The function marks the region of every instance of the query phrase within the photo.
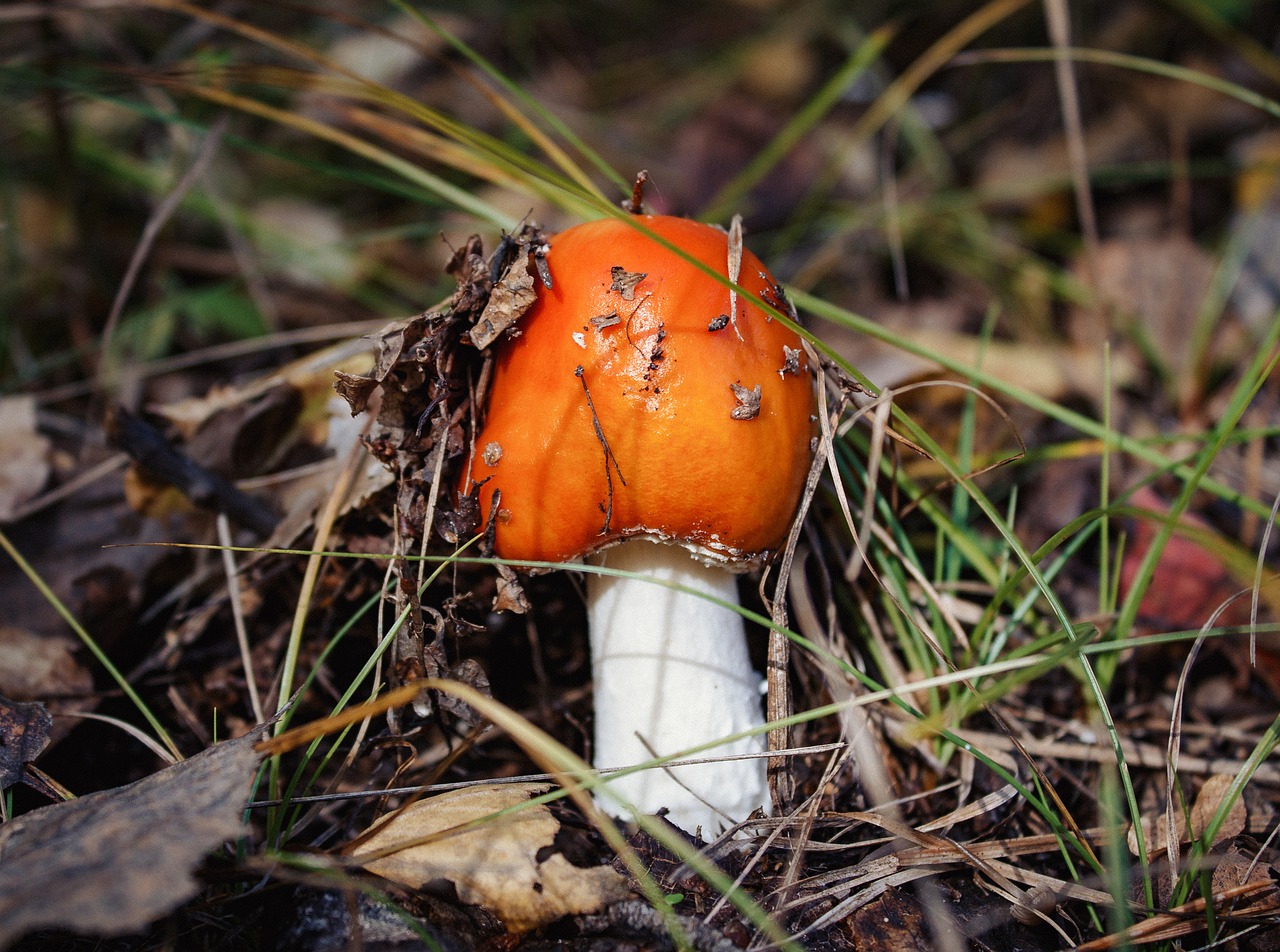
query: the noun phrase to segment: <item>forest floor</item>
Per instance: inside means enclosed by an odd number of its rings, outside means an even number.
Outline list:
[[[1280,640],[1275,523],[1280,489],[1280,8],[1257,0],[861,2],[750,0],[674,7],[642,2],[260,4],[68,0],[0,6],[0,862],[0,948],[51,949],[979,949],[1280,948]],[[540,572],[488,558],[490,537],[456,493],[479,414],[471,399],[487,364],[461,337],[514,277],[538,278],[525,225],[549,235],[619,210],[643,170],[647,209],[742,229],[785,291],[765,303],[795,309],[820,390],[814,478],[785,552],[739,582],[757,669],[769,663],[771,809],[709,843],[656,817],[610,822],[584,796],[594,703],[581,565]]]

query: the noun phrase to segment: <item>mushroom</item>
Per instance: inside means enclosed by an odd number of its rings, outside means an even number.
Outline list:
[[[484,417],[462,491],[477,491],[481,514],[492,521],[495,553],[502,558],[564,562],[587,558],[630,575],[591,574],[586,586],[595,696],[594,763],[598,768],[625,767],[707,744],[761,725],[761,677],[751,667],[735,576],[759,565],[782,543],[796,510],[810,461],[814,405],[813,378],[795,332],[625,221],[607,218],[570,228],[552,239],[546,261],[552,279],[511,335],[500,339]],[[712,835],[769,804],[763,757],[640,771],[609,781],[610,792],[642,814],[666,809],[669,820],[687,831]],[[666,216],[636,216],[645,227],[757,295],[780,302],[777,285],[753,254],[731,253],[729,236],[712,226]],[[702,752],[703,758],[764,752],[760,733]],[[613,815],[626,815],[611,796],[597,801]]]

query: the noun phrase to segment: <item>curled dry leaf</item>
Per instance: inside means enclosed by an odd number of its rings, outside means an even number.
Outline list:
[[[196,894],[200,886],[193,872],[206,854],[243,832],[242,814],[260,758],[253,746],[261,737],[257,732],[220,744],[196,756],[135,783],[35,810],[0,827],[0,949],[37,928],[61,928],[92,935],[118,935],[137,931]]]
[[[480,663],[473,658],[465,658],[448,668],[447,675],[448,680],[467,685],[486,698],[492,696],[489,679]],[[453,715],[466,725],[476,725],[484,723],[484,717],[462,700],[446,692],[439,692],[433,696],[439,706]]]
[[[494,602],[494,611],[508,611],[519,614],[526,614],[530,611],[531,606],[515,571],[508,566],[499,564],[496,568],[498,573],[497,592]]]
[[[762,388],[758,384],[753,388],[748,388],[736,383],[731,383],[730,388],[738,404],[730,412],[731,418],[735,420],[752,420],[758,417],[760,412],[762,395]]]
[[[1216,774],[1207,778],[1198,795],[1191,811],[1191,832],[1193,837],[1198,839],[1206,832],[1213,818],[1219,809],[1233,782],[1233,777],[1225,774]],[[1215,846],[1240,834],[1245,829],[1247,818],[1246,808],[1242,797],[1237,797],[1229,806],[1222,823],[1216,831],[1211,845]]]
[[[611,280],[610,291],[615,291],[619,293],[624,301],[634,301],[637,285],[647,277],[647,273],[637,272],[629,272],[620,266],[612,266],[611,271]]]
[[[497,915],[512,932],[529,931],[565,916],[593,913],[628,894],[623,877],[609,866],[578,868],[554,847],[561,825],[546,805],[528,805],[530,798],[552,789],[547,784],[512,784],[493,786],[479,785],[416,802],[394,816],[352,852],[369,871],[416,889],[438,879],[452,883],[461,902],[483,907]],[[499,817],[491,815],[518,807],[523,808]]]
[[[1230,775],[1218,774],[1208,777],[1202,786],[1191,809],[1189,826],[1183,810],[1179,809],[1174,812],[1174,828],[1179,831],[1180,842],[1187,843],[1203,836],[1231,786],[1233,779]],[[1242,798],[1237,798],[1230,806],[1210,845],[1214,847],[1237,836],[1245,829],[1247,818],[1246,806]],[[1144,818],[1141,825],[1147,850],[1150,855],[1167,849],[1167,813],[1156,819]],[[1126,838],[1131,854],[1138,855],[1137,842],[1134,831],[1131,827]]]
[[[479,319],[470,332],[470,339],[477,349],[485,349],[508,328],[516,324],[537,299],[529,258],[530,245],[522,244],[516,258],[493,287],[488,301]]]

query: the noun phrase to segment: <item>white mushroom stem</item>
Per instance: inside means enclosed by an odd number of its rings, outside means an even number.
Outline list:
[[[588,579],[588,612],[595,696],[594,762],[597,768],[624,767],[684,751],[762,725],[760,677],[750,665],[743,621],[736,612],[707,600],[703,595],[738,604],[735,576],[727,570],[705,566],[679,547],[632,540],[604,551],[598,563],[644,577],[635,579],[591,574]],[[610,780],[609,789],[644,815],[668,809],[668,818],[680,828],[710,837],[769,803],[764,758],[646,770]],[[764,752],[767,744],[762,734],[705,750],[698,758]],[[608,813],[625,817],[626,810],[604,793],[596,801]],[[660,582],[684,586],[700,594],[673,590]]]

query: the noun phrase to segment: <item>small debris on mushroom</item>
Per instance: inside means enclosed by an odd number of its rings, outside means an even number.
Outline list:
[[[783,345],[784,357],[784,365],[779,371],[779,375],[784,378],[788,375],[798,375],[800,371],[799,359],[801,352],[799,348],[793,348]]]
[[[613,311],[608,313],[595,316],[590,318],[589,322],[595,329],[599,330],[616,325],[620,323],[620,318],[617,312]]]
[[[573,332],[571,336],[575,343],[581,348],[586,349],[585,334],[579,331],[580,332]]]
[[[729,413],[732,419],[745,421],[754,419],[759,416],[762,394],[761,385],[756,385],[752,390],[733,382],[729,387],[740,404]]]
[[[782,286],[763,271],[758,275],[768,282],[768,286],[761,296],[762,300],[795,321],[798,317],[797,311],[787,297]],[[772,315],[766,313],[766,321],[772,321]]]
[[[721,314],[711,321],[708,325],[708,330],[712,332],[721,330],[727,326],[730,319],[728,314]]]
[[[641,272],[629,272],[617,265],[611,267],[611,276],[612,282],[609,290],[619,292],[625,301],[634,301],[636,287],[648,274]]]
[[[553,290],[553,282],[546,256],[549,251],[549,245],[544,242],[535,247],[533,251],[534,263],[539,279],[546,290]]]
[[[496,441],[490,441],[483,446],[482,455],[483,462],[490,467],[496,466],[501,459],[503,451],[501,445]]]

